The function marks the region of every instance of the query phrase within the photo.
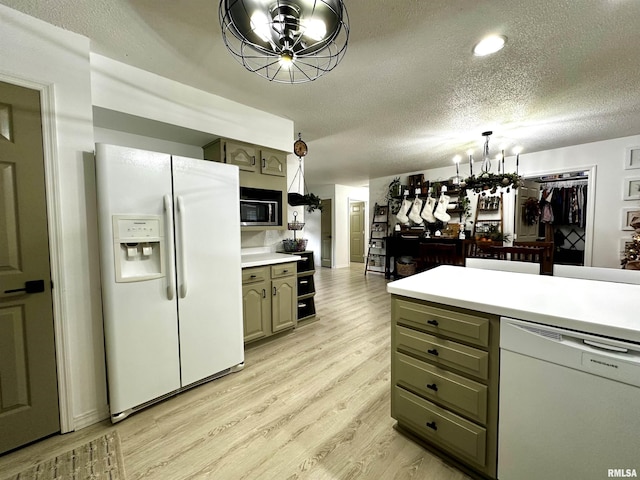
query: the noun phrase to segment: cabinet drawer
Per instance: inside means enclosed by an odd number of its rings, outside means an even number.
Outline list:
[[[288,276],[296,274],[296,263],[285,263],[281,264],[271,265],[271,278],[276,278]]]
[[[268,267],[256,267],[252,268],[246,268],[242,270],[242,283],[244,284],[258,282],[270,279],[269,278],[269,274]]]
[[[456,311],[395,298],[394,316],[397,323],[407,325],[429,333],[433,333],[457,339],[485,347],[489,345],[489,319]]]
[[[401,353],[395,352],[394,357],[395,374],[394,383],[447,407],[452,409],[465,416],[486,425],[487,409],[487,387],[471,380],[428,363],[413,358]]]
[[[481,427],[427,401],[397,386],[393,386],[393,397],[395,418],[400,424],[404,424],[429,441],[452,453],[462,457],[483,468],[486,464],[486,430]]]
[[[437,337],[401,326],[396,326],[394,349],[427,360],[432,363],[453,368],[461,372],[483,379],[488,379],[488,352]]]

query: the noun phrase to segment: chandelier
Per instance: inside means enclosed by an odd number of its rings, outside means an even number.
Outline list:
[[[223,39],[227,48],[246,69],[274,82],[295,84],[312,81],[335,68],[345,54],[349,35],[348,15],[343,0],[220,0],[219,15]]]
[[[518,171],[519,167],[519,159],[520,149],[517,149],[516,158],[516,173],[506,173],[504,163],[504,150],[497,156],[498,170],[497,174],[491,173],[492,165],[489,153],[489,139],[493,132],[487,131],[482,133],[485,138],[483,150],[483,157],[480,174],[476,177],[473,173],[473,167],[474,161],[472,151],[468,152],[469,160],[470,176],[461,182],[465,185],[467,189],[472,189],[477,193],[488,190],[491,193],[495,193],[500,189],[505,188],[508,193],[511,188],[517,189],[520,185],[523,179],[519,175]],[[457,157],[456,164],[456,169],[458,169],[459,156]]]

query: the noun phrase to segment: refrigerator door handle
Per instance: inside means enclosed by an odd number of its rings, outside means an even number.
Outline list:
[[[168,300],[173,300],[175,295],[176,286],[175,281],[174,264],[175,266],[174,253],[173,232],[174,228],[173,223],[172,198],[171,195],[168,194],[163,196],[166,231],[165,236],[167,248],[166,251],[168,257],[166,263],[167,267],[167,296]]]
[[[180,298],[185,298],[187,294],[187,268],[185,250],[186,252],[185,244],[186,238],[184,228],[185,220],[184,222],[185,208],[183,196],[179,195],[176,197],[177,201],[177,210],[179,214],[179,228],[180,240],[179,263],[181,271],[180,272],[180,282],[179,290]]]

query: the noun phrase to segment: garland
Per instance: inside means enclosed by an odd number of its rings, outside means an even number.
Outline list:
[[[512,188],[517,189],[520,185],[522,181],[522,177],[514,173],[495,174],[489,173],[483,173],[477,177],[473,175],[464,181],[466,188],[471,189],[478,193],[484,190],[490,190],[490,193],[496,193],[499,188],[506,188],[507,193]]]

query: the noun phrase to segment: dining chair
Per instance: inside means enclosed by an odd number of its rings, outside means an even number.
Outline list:
[[[520,273],[534,274],[536,275],[540,273],[540,265],[536,263],[510,260],[503,260],[491,258],[467,258],[465,265],[466,267],[480,269],[504,271]]]
[[[560,277],[605,281],[617,283],[637,284],[640,285],[640,271],[636,270],[626,270],[622,269],[569,265],[554,265],[553,270],[553,275]]]

